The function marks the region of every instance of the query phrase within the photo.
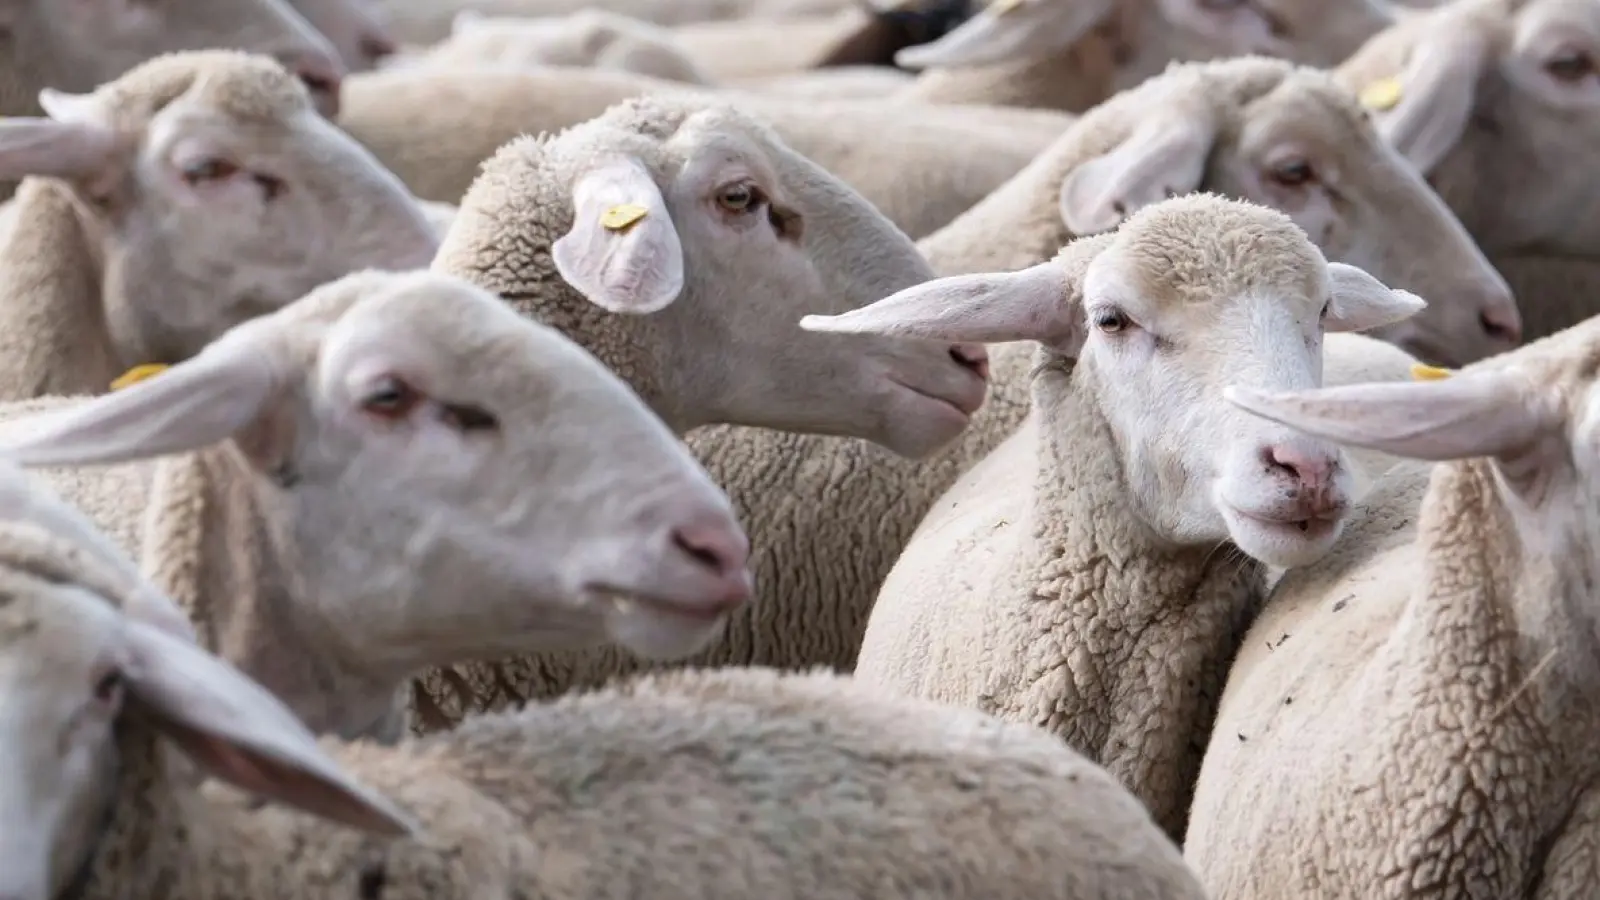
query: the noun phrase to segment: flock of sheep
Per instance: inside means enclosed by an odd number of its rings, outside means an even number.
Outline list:
[[[0,0],[0,607],[0,900],[961,898],[1109,900],[1600,897],[1600,136],[1600,0],[404,0]]]

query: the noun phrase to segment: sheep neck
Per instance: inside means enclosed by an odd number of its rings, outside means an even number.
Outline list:
[[[286,700],[314,732],[335,731],[347,737],[368,736],[387,741],[397,740],[403,730],[403,708],[396,699],[412,669],[397,664],[392,672],[367,667],[373,655],[339,640],[340,629],[319,617],[315,586],[297,561],[285,525],[291,502],[230,443],[166,461],[159,468],[151,502],[155,516],[145,538],[144,567],[158,585],[182,605],[199,630],[202,644]]]
[[[1525,547],[1489,461],[1471,460],[1434,466],[1416,526],[1423,561],[1416,591],[1375,662],[1386,707],[1380,758],[1387,760],[1385,777],[1402,784],[1448,757],[1460,774],[1498,780],[1501,771],[1517,772],[1515,803],[1499,783],[1478,782],[1463,790],[1478,791],[1497,810],[1495,831],[1534,839],[1556,829],[1580,790],[1600,776],[1600,766],[1586,749],[1600,722],[1600,646],[1593,606],[1598,570],[1584,535],[1570,535],[1565,547],[1537,550]],[[1455,725],[1446,731],[1438,727],[1440,709],[1449,709]],[[1420,660],[1452,660],[1468,667],[1422,664]],[[1439,739],[1418,745],[1415,734],[1432,733]],[[1517,859],[1533,860],[1538,848],[1530,845]],[[1545,760],[1544,766],[1527,766],[1529,759]]]
[[[1117,443],[1096,401],[1092,370],[1045,364],[1036,372],[1032,398],[1039,421],[1038,470],[1032,514],[1037,531],[1028,567],[1033,593],[1022,614],[1028,631],[1050,646],[1014,654],[1015,660],[1064,659],[1071,663],[1044,673],[1003,673],[994,683],[1010,686],[1010,696],[997,695],[993,701],[1005,718],[1043,724],[1114,775],[1148,806],[1159,826],[1181,842],[1193,787],[1230,661],[1261,602],[1260,566],[1227,544],[1176,547],[1155,537],[1128,504]]]

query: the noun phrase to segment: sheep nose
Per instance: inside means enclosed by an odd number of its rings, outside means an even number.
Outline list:
[[[345,69],[341,62],[331,56],[318,51],[300,51],[287,56],[280,60],[284,66],[305,84],[319,113],[330,119],[337,115],[340,107],[340,95]]]
[[[378,32],[367,32],[362,35],[358,42],[358,48],[365,64],[370,67],[375,66],[381,60],[398,52],[398,45],[385,34]]]
[[[1480,322],[1484,330],[1493,340],[1512,346],[1520,345],[1522,338],[1522,325],[1519,314],[1514,307],[1507,308],[1495,307],[1480,312]]]
[[[985,346],[981,344],[958,344],[952,346],[949,352],[952,359],[958,364],[970,370],[980,378],[987,381],[990,375],[988,354]]]
[[[684,524],[673,530],[671,536],[674,546],[696,564],[711,573],[719,584],[707,602],[722,612],[732,611],[750,600],[753,594],[753,580],[748,569],[749,544],[744,532],[734,524]]]
[[[1310,493],[1322,493],[1330,487],[1338,465],[1338,457],[1323,451],[1301,447],[1293,444],[1275,444],[1264,449],[1265,463],[1272,469],[1286,474],[1295,481],[1298,486]]]

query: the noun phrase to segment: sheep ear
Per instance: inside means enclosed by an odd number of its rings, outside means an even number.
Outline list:
[[[192,450],[224,441],[259,419],[277,397],[282,383],[277,373],[284,367],[261,341],[224,339],[190,360],[123,389],[72,406],[14,419],[0,430],[0,456],[26,466],[61,466],[114,463]]]
[[[1114,0],[996,0],[981,12],[936,41],[901,49],[894,57],[896,65],[910,69],[984,65],[1019,58],[1040,57],[1067,47],[1076,42],[1111,11]]]
[[[1225,399],[1254,414],[1325,439],[1413,459],[1436,461],[1488,456],[1505,458],[1525,449],[1551,431],[1552,423],[1540,412],[1515,374],[1502,370],[1466,374],[1435,381],[1369,383],[1293,392],[1269,393],[1238,386],[1224,388]]]
[[[1254,4],[1244,3],[1217,4],[1195,0],[1159,0],[1160,14],[1174,26],[1225,47],[1233,48],[1234,53],[1263,52],[1283,46],[1283,41],[1274,34],[1275,25]]]
[[[581,176],[573,188],[574,221],[570,230],[552,245],[552,256],[561,277],[595,304],[611,312],[627,314],[649,314],[665,308],[675,300],[685,283],[682,245],[657,182],[637,160],[628,158],[600,165]]]
[[[1123,142],[1106,154],[1084,162],[1067,175],[1059,190],[1060,217],[1073,233],[1084,236],[1113,229],[1140,208],[1199,189],[1216,133],[1212,124],[1196,112],[1170,106],[1134,130]]]
[[[1325,332],[1346,332],[1365,331],[1404,320],[1422,311],[1427,305],[1423,299],[1407,291],[1389,288],[1364,270],[1344,263],[1328,263],[1330,293],[1328,313],[1322,325]]]
[[[337,822],[381,834],[412,836],[419,828],[386,799],[356,782],[319,748],[316,739],[286,706],[260,685],[221,659],[161,630],[130,620],[126,630],[128,655],[122,672],[131,697],[156,726],[204,770],[245,790]]]
[[[1476,97],[1476,88],[1488,55],[1484,39],[1475,32],[1441,28],[1438,34],[1414,45],[1403,76],[1376,80],[1360,90],[1361,103],[1373,112],[1380,135],[1422,174],[1429,174],[1460,140],[1471,117]]]
[[[1068,357],[1076,357],[1084,337],[1083,315],[1061,264],[1051,261],[1015,272],[961,275],[932,280],[903,290],[862,308],[833,316],[809,315],[800,320],[801,329],[820,332],[881,334],[963,342],[1002,342],[1033,339]]]
[[[23,117],[0,120],[0,179],[17,180],[30,176],[56,177],[76,182],[95,182],[114,172],[117,161],[117,143],[112,129],[92,122]]]

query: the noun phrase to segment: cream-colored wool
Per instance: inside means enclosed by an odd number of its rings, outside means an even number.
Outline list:
[[[404,269],[425,266],[438,248],[437,234],[402,183],[357,143],[313,112],[302,87],[284,68],[266,57],[229,51],[197,51],[159,56],[85,96],[49,92],[50,116],[0,120],[0,176],[29,176],[10,205],[0,237],[0,400],[106,392],[112,380],[136,364],[180,362],[241,321],[281,308],[324,282],[362,268]]]
[[[1434,382],[1240,397],[1243,407],[1312,433],[1434,463],[1406,462],[1381,480],[1335,551],[1318,564],[1285,575],[1249,632],[1221,696],[1217,724],[1197,784],[1185,851],[1214,896],[1235,898],[1468,896],[1573,900],[1593,895],[1597,862],[1594,733],[1600,722],[1600,672],[1596,672],[1595,572],[1600,569],[1594,372],[1600,359],[1600,318]]]
[[[717,91],[616,71],[551,67],[511,72],[491,69],[400,69],[355,76],[347,81],[339,123],[406,183],[419,198],[458,204],[485,162],[503,145],[522,135],[552,134],[595,117],[627,98],[649,95],[694,96],[710,102],[727,102],[768,122],[793,147],[855,188],[913,238],[933,232],[1001,185],[1055,139],[1073,120],[1064,114],[1051,117],[1005,109],[912,108],[886,100],[817,100],[760,95],[749,91]]]

